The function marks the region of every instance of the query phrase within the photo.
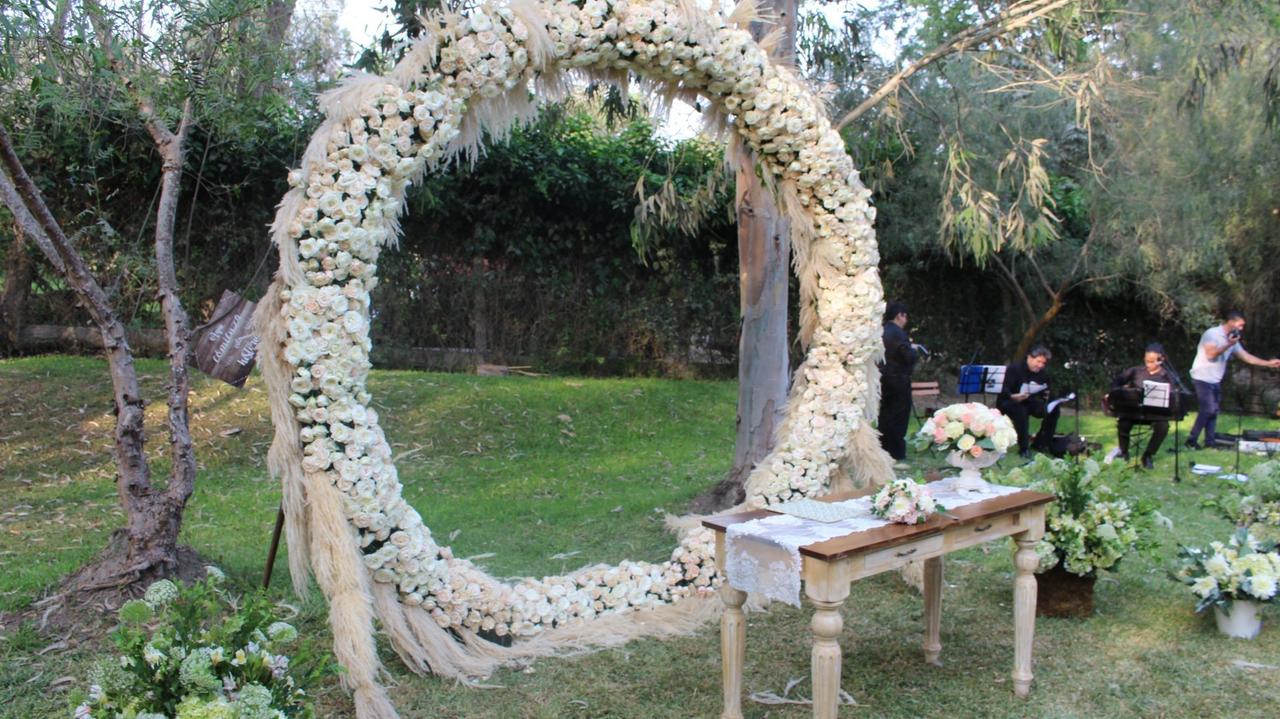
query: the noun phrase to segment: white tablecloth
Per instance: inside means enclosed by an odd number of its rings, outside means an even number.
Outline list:
[[[771,516],[728,526],[726,533],[726,573],[730,585],[737,589],[754,593],[798,607],[800,603],[801,563],[799,547],[884,526],[891,523],[872,514],[870,496],[837,503],[856,512],[851,518],[835,522],[824,523],[785,514]],[[983,493],[958,493],[952,488],[953,478],[948,478],[926,485],[934,497],[944,508],[952,509],[996,497],[1019,492],[1021,488],[992,485]]]

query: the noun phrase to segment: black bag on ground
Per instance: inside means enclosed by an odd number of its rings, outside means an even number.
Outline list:
[[[1078,434],[1058,434],[1053,437],[1048,453],[1057,458],[1063,458],[1069,456],[1077,456],[1086,454],[1095,449],[1100,449],[1100,445],[1091,448],[1090,443]]]

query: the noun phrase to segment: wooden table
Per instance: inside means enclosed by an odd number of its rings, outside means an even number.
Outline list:
[[[844,624],[839,611],[855,580],[901,567],[914,560],[924,560],[924,655],[927,662],[938,664],[941,651],[940,639],[942,556],[948,553],[1008,536],[1016,540],[1014,596],[1015,637],[1013,683],[1017,696],[1027,696],[1033,678],[1031,656],[1035,620],[1036,586],[1034,571],[1039,561],[1033,547],[1043,537],[1045,505],[1055,499],[1052,495],[1027,490],[962,506],[916,526],[893,524],[800,547],[804,591],[816,608],[810,625],[814,636],[811,656],[814,718],[836,719],[841,670],[841,650],[837,641]],[[745,655],[745,592],[733,588],[726,579],[720,592],[725,606],[721,624],[724,708],[720,719],[741,719],[742,674]],[[731,525],[776,514],[766,509],[707,517],[702,524],[716,532],[716,566],[725,568],[725,532]],[[850,498],[846,495],[825,498],[832,502]]]

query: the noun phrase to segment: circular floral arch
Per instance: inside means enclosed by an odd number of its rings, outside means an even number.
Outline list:
[[[276,433],[269,463],[283,484],[293,582],[300,591],[313,574],[329,599],[336,652],[362,717],[396,716],[378,681],[372,622],[375,616],[410,669],[466,678],[483,675],[503,661],[585,644],[611,645],[639,635],[683,632],[702,624],[717,608],[707,597],[718,582],[709,532],[687,527],[669,562],[590,566],[566,576],[501,583],[436,543],[416,510],[404,501],[390,450],[368,392],[370,300],[381,250],[395,244],[406,188],[426,171],[436,171],[460,153],[475,155],[483,132],[498,136],[532,112],[534,91],[553,89],[571,70],[623,83],[632,72],[672,95],[701,95],[758,163],[762,176],[790,217],[806,358],[798,369],[774,451],[756,466],[747,483],[747,503],[758,506],[823,493],[839,478],[879,482],[892,474],[867,419],[877,403],[882,296],[869,195],[818,101],[790,71],[774,63],[744,28],[753,15],[749,1],[729,16],[697,10],[692,0],[587,0],[575,3],[515,0],[462,15],[437,15],[389,77],[356,77],[321,99],[328,117],[314,135],[271,229],[281,257],[274,287],[259,309],[263,373],[269,390]]]

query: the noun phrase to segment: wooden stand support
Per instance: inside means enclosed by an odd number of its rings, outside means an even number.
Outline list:
[[[262,586],[265,589],[269,588],[275,560],[279,545],[285,517],[283,506],[281,503],[278,511],[264,571]]]
[[[942,557],[934,557],[924,561],[924,639],[923,646],[925,662],[937,666],[941,666],[940,654],[942,648],[940,640],[941,600],[943,577],[943,564]]]
[[[721,589],[721,597],[725,606],[721,621],[721,642],[723,679],[723,711],[720,719],[743,719],[741,703],[743,678],[743,668],[745,661],[745,634],[746,626],[745,615],[742,608],[748,594],[730,586],[726,580]]]
[[[1025,698],[1029,693],[1033,678],[1032,667],[1032,651],[1034,635],[1035,611],[1037,588],[1034,572],[1040,560],[1034,549],[1040,537],[1031,538],[1032,531],[1015,537],[1017,548],[1015,554],[1016,575],[1014,593],[1014,606],[1015,636],[1013,682],[1016,695]]]

